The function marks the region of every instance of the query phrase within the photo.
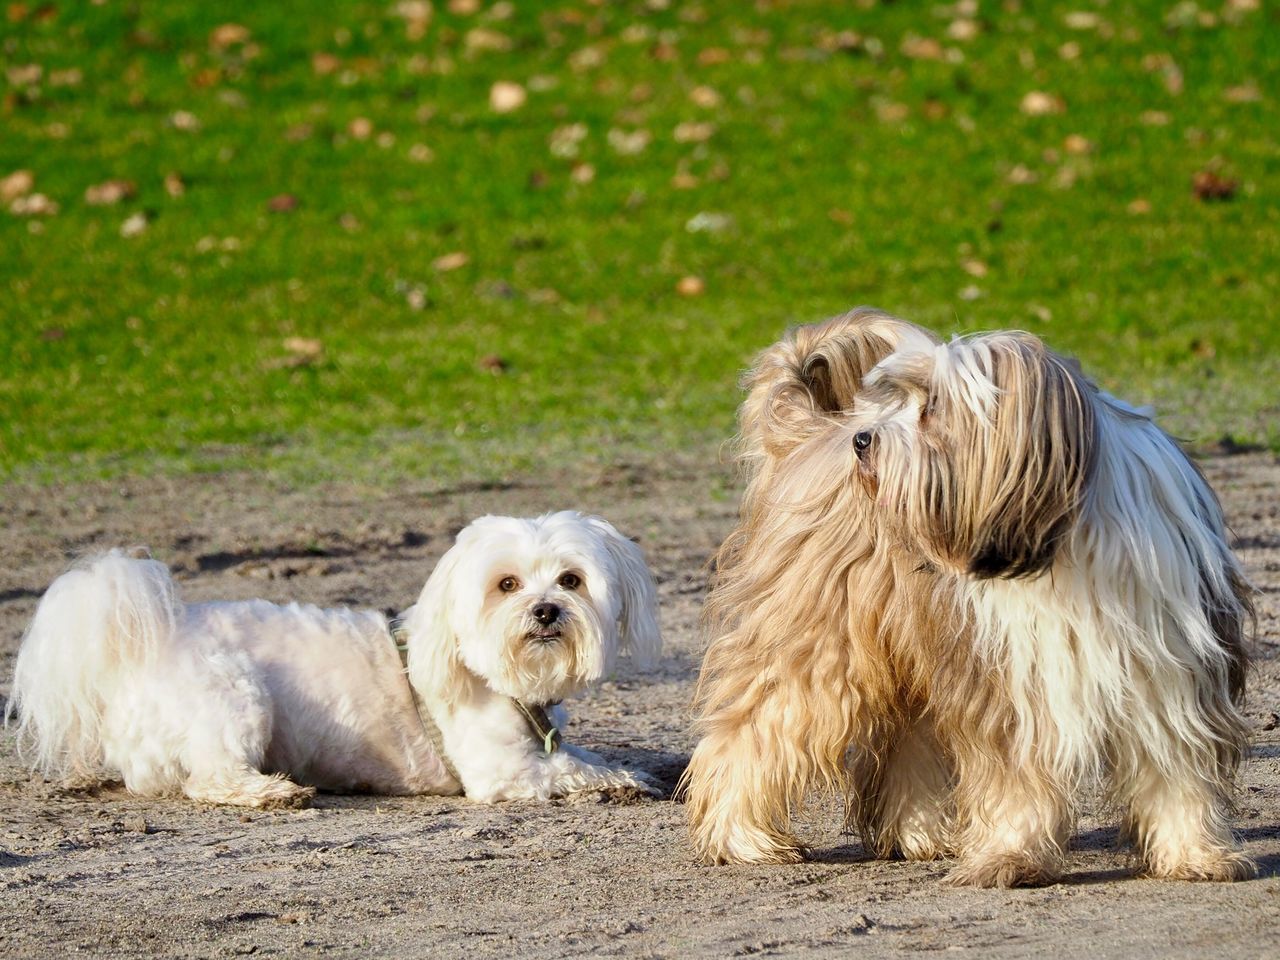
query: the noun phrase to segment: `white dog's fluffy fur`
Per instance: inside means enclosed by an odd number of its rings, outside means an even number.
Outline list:
[[[929,331],[864,308],[826,323],[799,328],[762,355],[749,375],[739,424],[748,480],[739,526],[722,547],[706,614],[710,638],[697,697],[702,737],[686,775],[692,838],[702,857],[714,862],[787,862],[802,854],[789,826],[793,810],[814,785],[846,792],[852,821],[879,856],[958,856],[953,882],[999,886],[1050,881],[1059,875],[1077,801],[1088,784],[1104,780],[1149,875],[1226,881],[1251,876],[1256,868],[1236,847],[1229,826],[1234,777],[1248,742],[1240,709],[1246,665],[1244,628],[1252,613],[1248,587],[1228,545],[1219,503],[1197,468],[1149,416],[1096,389],[1074,366],[1025,333],[991,333],[940,343]]]
[[[402,615],[408,636],[408,679],[384,616],[376,612],[255,601],[182,604],[166,567],[113,550],[59,576],[43,597],[19,651],[13,691],[21,744],[34,766],[48,775],[84,782],[111,777],[138,794],[181,794],[205,802],[261,807],[305,805],[316,789],[394,794],[464,794],[477,801],[553,797],[590,789],[630,787],[650,792],[653,782],[643,773],[610,768],[590,752],[565,744],[548,754],[531,732],[515,701],[551,709],[554,723],[563,726],[563,709],[552,706],[607,674],[620,648],[646,667],[661,648],[654,583],[638,547],[601,519],[566,511],[531,519],[485,516],[465,528],[429,578],[417,603]],[[417,707],[439,728],[429,735]],[[441,740],[456,777],[436,749]]]

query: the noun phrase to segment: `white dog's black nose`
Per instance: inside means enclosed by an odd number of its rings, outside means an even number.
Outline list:
[[[541,602],[533,607],[532,614],[535,620],[542,625],[549,625],[553,623],[560,617],[561,611],[560,607],[553,603],[547,602]]]

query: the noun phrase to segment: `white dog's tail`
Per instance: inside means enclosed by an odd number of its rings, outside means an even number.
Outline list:
[[[18,719],[18,743],[22,756],[48,777],[89,777],[102,766],[101,727],[106,695],[115,685],[120,671],[148,663],[173,635],[179,607],[174,584],[166,567],[155,560],[134,558],[119,549],[90,559],[56,579],[41,600],[21,644],[6,723],[15,712]]]

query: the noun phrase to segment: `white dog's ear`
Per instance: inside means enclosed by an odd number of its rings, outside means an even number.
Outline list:
[[[445,703],[451,702],[463,685],[458,676],[463,673],[458,638],[451,623],[449,603],[454,575],[460,564],[458,551],[453,547],[439,561],[427,581],[417,603],[405,612],[405,626],[408,631],[408,671],[411,684],[421,692],[430,692]]]
[[[655,583],[639,546],[606,521],[597,517],[588,517],[585,522],[599,535],[617,570],[618,583],[613,586],[621,592],[621,605],[619,619],[620,649],[629,653],[641,669],[653,668],[661,651],[661,636],[658,620],[658,603]]]

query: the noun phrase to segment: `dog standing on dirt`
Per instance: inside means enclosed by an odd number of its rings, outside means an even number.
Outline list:
[[[1244,627],[1252,612],[1248,586],[1230,549],[1219,504],[1199,470],[1149,416],[1104,393],[1028,333],[990,333],[941,342],[926,330],[866,308],[824,323],[799,328],[762,354],[747,378],[739,438],[749,478],[738,527],[722,546],[706,615],[711,637],[697,693],[701,738],[686,774],[691,834],[701,857],[712,862],[789,862],[802,856],[789,820],[810,787],[832,788],[850,797],[850,817],[876,855],[922,859],[958,855],[951,882],[993,887],[1050,882],[1059,876],[1079,794],[1093,782],[1105,781],[1150,876],[1234,881],[1257,869],[1238,849],[1228,824],[1236,772],[1247,746],[1248,726],[1240,710],[1246,666]]]
[[[466,527],[429,577],[417,603],[392,621],[377,612],[252,601],[182,604],[166,566],[114,550],[60,576],[43,596],[18,654],[13,691],[21,747],[43,773],[83,783],[120,778],[131,792],[148,795],[180,793],[198,801],[254,807],[306,805],[316,789],[400,795],[463,793],[477,801],[554,797],[591,789],[629,788],[653,792],[647,774],[607,767],[599,757],[560,740],[565,715],[558,702],[606,675],[620,649],[647,667],[661,649],[655,585],[638,546],[600,519],[566,511],[531,519],[485,516]]]

